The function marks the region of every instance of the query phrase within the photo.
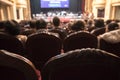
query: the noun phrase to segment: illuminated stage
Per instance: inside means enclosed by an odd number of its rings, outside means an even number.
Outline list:
[[[60,18],[61,22],[66,22],[78,20],[82,20],[82,17],[74,14],[74,15],[61,16],[54,15]],[[47,17],[43,15],[38,15],[33,17],[35,18],[33,19],[37,19],[38,20],[42,18],[43,19],[48,22],[51,22],[54,16],[51,16]]]

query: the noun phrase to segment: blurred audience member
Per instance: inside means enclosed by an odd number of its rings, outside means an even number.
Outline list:
[[[4,32],[17,38],[24,44],[26,42],[27,38],[26,36],[20,35],[20,29],[21,31],[20,26],[17,21],[13,20],[9,20],[5,21],[5,25],[4,23],[5,28]]]
[[[91,34],[95,34],[93,35],[98,36],[105,33],[106,31],[106,30],[105,26],[104,21],[103,19],[97,19],[96,21],[95,19],[94,25],[95,29],[91,31]]]
[[[88,20],[87,25],[86,24],[87,31],[91,32],[95,27],[94,26],[94,21],[92,20]]]
[[[5,21],[0,21],[0,32],[4,32],[4,25]]]
[[[38,20],[36,22],[36,26],[37,32],[47,32],[48,31],[47,28],[47,22],[43,19]]]
[[[113,22],[111,23],[109,23],[106,27],[106,32],[107,32],[118,29],[119,27],[119,25],[117,23]]]
[[[61,22],[59,18],[60,17],[57,17],[55,16],[52,21],[53,25],[53,29],[48,30],[51,32],[56,33],[59,35],[60,39],[64,40],[67,35],[67,34],[66,30],[62,28],[64,26],[60,26]]]
[[[74,22],[72,26],[71,25],[72,32],[81,31],[85,31],[85,23],[83,21],[79,20],[79,21]]]

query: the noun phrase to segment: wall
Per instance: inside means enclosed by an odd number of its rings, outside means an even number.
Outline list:
[[[106,20],[109,19],[120,19],[120,0],[92,0],[94,1],[90,3],[94,5],[91,7],[92,9],[93,14],[94,12],[95,18],[102,18],[100,17],[96,16],[98,15],[98,10],[100,9],[104,9],[105,10],[104,13],[104,17],[101,17]],[[85,5],[86,8],[88,5]]]
[[[18,21],[23,20],[29,20],[31,16],[30,13],[30,9],[29,4],[30,6],[29,1],[30,0],[0,0],[0,20],[9,20],[13,19]],[[18,18],[19,16],[19,20]],[[17,15],[18,14],[20,15]]]

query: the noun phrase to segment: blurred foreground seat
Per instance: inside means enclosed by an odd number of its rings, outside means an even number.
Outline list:
[[[120,58],[117,56],[113,54],[97,49],[92,49],[88,48],[90,49],[80,49],[71,51],[64,54],[61,54],[54,57],[49,60],[44,67],[41,73],[42,77],[42,80],[120,80]]]

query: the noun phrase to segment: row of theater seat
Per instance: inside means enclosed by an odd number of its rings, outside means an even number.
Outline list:
[[[28,37],[28,38],[25,45],[23,46],[21,42],[16,38],[12,36],[2,33],[0,33],[0,49],[4,49],[14,53],[16,53],[26,57],[32,61],[35,65],[37,69],[41,70],[46,61],[50,58],[56,55],[61,54],[61,50],[63,50],[65,53],[72,50],[84,48],[98,48],[98,43],[101,45],[99,45],[100,49],[105,50],[109,52],[113,53],[119,56],[120,56],[119,42],[118,44],[110,44],[106,42],[102,39],[98,41],[98,38],[95,36],[87,32],[83,32],[79,31],[81,32],[76,32],[71,34],[67,36],[63,42],[62,44],[62,40],[54,34],[46,32],[39,33],[35,33],[29,36]]]
[[[99,49],[85,48],[83,49],[79,49],[70,51],[65,53],[66,54],[61,54],[54,56],[48,60],[41,71],[41,74],[39,74],[39,77],[36,69],[34,66],[31,61],[30,61],[26,58],[17,54],[11,53],[5,50],[0,50],[0,79],[3,80],[75,80],[73,79],[78,80],[120,80],[120,57],[118,57],[118,56]]]

